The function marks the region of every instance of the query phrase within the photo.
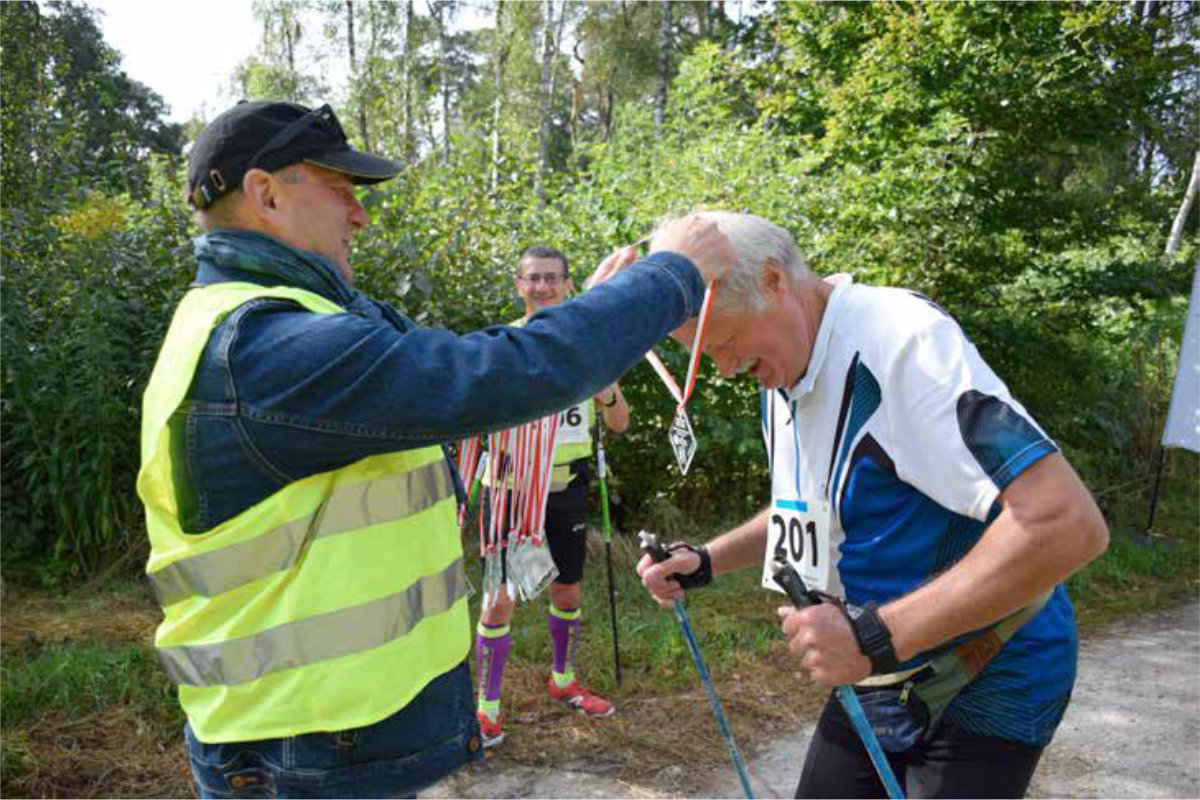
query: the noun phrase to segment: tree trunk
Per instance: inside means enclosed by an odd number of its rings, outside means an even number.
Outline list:
[[[656,137],[661,137],[666,108],[671,57],[672,0],[666,0],[660,4],[661,14],[659,37],[658,82],[655,103],[655,127]]]
[[[1173,223],[1165,250],[1165,255],[1170,256],[1178,249],[1186,223],[1200,186],[1200,149],[1195,156],[1190,180],[1182,203]]]
[[[492,112],[491,168],[490,181],[490,189],[494,192],[498,186],[500,159],[500,143],[503,102],[503,85],[504,69],[508,54],[508,45],[504,35],[503,22],[504,2],[500,1],[496,5],[494,29],[496,37],[494,83],[495,95]]]
[[[567,11],[567,0],[563,0],[560,10],[559,17],[557,21],[553,44],[553,51],[554,57],[551,63],[550,96],[553,98],[557,96],[558,90],[557,78],[558,74],[558,60],[557,56],[561,53],[561,46]]]
[[[613,118],[613,107],[615,102],[614,91],[610,81],[605,81],[600,94],[600,118],[602,134],[602,140],[607,141],[611,133]]]
[[[448,164],[450,156],[450,90],[447,66],[448,56],[448,49],[445,13],[452,0],[430,0],[430,10],[437,29],[440,56],[438,69],[442,108],[443,135],[442,164]]]
[[[361,82],[357,62],[355,44],[355,25],[353,0],[345,0],[346,14],[348,49],[351,83],[354,88],[352,93],[357,95],[359,130],[362,145],[365,149],[370,150],[370,138]]]
[[[543,0],[543,46],[541,62],[541,72],[539,90],[540,99],[539,152],[539,163],[536,193],[540,200],[545,203],[545,182],[550,170],[551,105],[550,86],[554,39],[554,0]]]
[[[576,139],[583,101],[584,86],[581,79],[575,79],[572,73],[572,84],[571,113],[569,125],[572,149],[574,151],[577,145]],[[586,66],[586,60],[580,55],[579,50],[582,42],[577,39],[573,48],[573,56],[579,65],[579,74],[583,76]]]
[[[414,26],[413,0],[405,0],[405,36],[403,54],[403,92],[404,114],[404,152],[405,160],[410,164],[414,162],[416,158],[415,138],[413,120],[413,57],[415,39]]]
[[[284,11],[282,21],[283,35],[288,71],[288,85],[289,101],[294,102],[299,102],[298,92],[299,86],[299,81],[295,65],[295,42],[299,37],[299,21],[295,22],[294,29],[291,11]]]

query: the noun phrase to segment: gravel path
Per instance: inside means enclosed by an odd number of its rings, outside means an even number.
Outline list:
[[[1188,603],[1117,624],[1092,634],[1081,644],[1078,677],[1072,703],[1034,778],[1028,796],[1072,798],[1200,798],[1200,596]],[[419,795],[423,798],[595,798],[599,797],[654,798],[670,796],[653,785],[635,786],[598,773],[585,763],[546,770],[485,763],[457,774]],[[808,726],[776,742],[751,761],[750,768],[756,794],[761,797],[791,797],[812,728]],[[736,798],[743,795],[731,766],[704,796]],[[664,786],[672,785],[671,775],[662,775]]]

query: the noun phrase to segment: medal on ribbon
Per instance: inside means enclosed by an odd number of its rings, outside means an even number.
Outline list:
[[[673,377],[654,350],[649,350],[645,356],[677,403],[677,410],[669,431],[669,441],[682,475],[686,475],[694,457],[698,444],[686,407],[694,389],[698,367],[711,314],[713,293],[716,283],[715,281],[707,287],[693,340],[684,391],[680,389]]]
[[[503,583],[510,597],[530,600],[543,590],[558,574],[545,542],[545,517],[553,467],[553,456],[560,414],[553,415],[489,435],[487,469],[490,492],[487,523],[480,516],[480,547],[484,560],[484,608],[493,604]]]

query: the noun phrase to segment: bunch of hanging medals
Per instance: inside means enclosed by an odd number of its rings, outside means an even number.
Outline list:
[[[457,465],[461,476],[486,476],[490,491],[486,497],[487,513],[479,513],[480,553],[484,560],[483,603],[485,608],[493,604],[504,582],[510,597],[529,601],[545,589],[558,573],[545,541],[545,520],[553,467],[554,450],[561,414],[554,414],[520,426],[487,435],[487,453],[482,453],[482,439],[476,436],[460,443]],[[460,509],[460,526],[464,520],[465,509]]]
[[[669,432],[669,440],[682,475],[686,476],[697,447],[697,441],[686,408],[695,386],[696,375],[704,344],[711,312],[712,302],[716,281],[714,280],[706,289],[692,344],[684,390],[681,389],[653,348],[647,352],[645,357],[663,382],[677,403],[677,411]]]

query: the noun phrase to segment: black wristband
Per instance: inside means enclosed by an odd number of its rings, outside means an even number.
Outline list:
[[[618,396],[616,392],[614,392],[612,397],[612,401],[603,403],[603,407],[609,408],[613,407],[617,404]]]
[[[879,616],[877,603],[869,602],[860,608],[849,605],[843,607],[851,626],[861,651],[869,658],[872,666],[872,674],[876,675],[897,672],[899,665],[893,646],[890,631]]]
[[[682,588],[687,589],[697,588],[705,586],[712,582],[712,570],[711,557],[706,546],[697,547],[687,543],[679,542],[669,546],[668,551],[672,553],[679,550],[687,550],[698,555],[700,559],[700,566],[694,571],[686,575],[677,573],[672,576]]]

